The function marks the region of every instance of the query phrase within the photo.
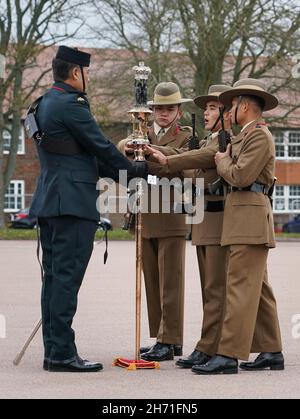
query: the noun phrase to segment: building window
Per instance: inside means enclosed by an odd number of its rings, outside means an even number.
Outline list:
[[[290,132],[289,135],[288,152],[288,156],[292,158],[296,158],[300,159],[300,132]]]
[[[5,203],[4,201],[5,212],[12,212],[17,211],[23,208],[24,208],[25,198],[25,182],[22,180],[15,180],[11,181],[7,189],[5,196]]]
[[[281,211],[283,211],[285,208],[285,195],[284,197],[285,191],[284,186],[278,185],[275,187],[274,208],[274,212]]]
[[[10,130],[4,130],[3,133],[3,144],[4,154],[9,154],[11,141],[11,135],[9,131]],[[24,128],[25,127],[21,126],[20,130],[18,146],[18,149],[17,153],[20,154],[25,154],[25,141]]]
[[[289,210],[293,211],[297,210],[300,211],[300,185],[292,185],[294,186],[290,186],[289,199]]]
[[[274,213],[300,213],[300,185],[278,185],[275,187],[274,202]]]
[[[275,139],[276,155],[277,158],[284,158],[285,156],[285,152],[284,137],[283,132],[276,132],[274,136]]]
[[[300,131],[289,131],[278,131],[274,132],[275,145],[276,151],[276,159],[293,160],[300,160]]]

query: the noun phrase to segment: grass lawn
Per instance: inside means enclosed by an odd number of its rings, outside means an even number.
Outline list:
[[[37,237],[37,233],[35,229],[12,229],[0,229],[0,240],[35,240]],[[120,229],[116,229],[108,232],[108,236],[109,240],[133,240],[134,236],[128,232]],[[97,231],[96,236],[96,240],[99,241],[103,239],[104,235],[103,231]]]
[[[276,238],[296,238],[300,239],[300,233],[276,233]]]
[[[37,236],[36,229],[13,229],[9,228],[7,229],[0,229],[0,240],[35,240]],[[134,236],[127,231],[120,229],[116,229],[108,232],[108,236],[109,240],[134,240]],[[300,233],[277,233],[275,238],[295,238],[300,240]],[[97,231],[96,236],[96,240],[99,241],[103,239],[104,235],[103,231]]]

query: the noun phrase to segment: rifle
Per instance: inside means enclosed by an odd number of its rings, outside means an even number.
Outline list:
[[[219,116],[221,123],[221,129],[218,134],[219,151],[223,153],[226,152],[228,144],[232,143],[231,142],[231,137],[229,132],[225,130],[224,118],[224,114],[225,108],[220,106],[219,111]],[[226,186],[226,183],[223,178],[219,177],[216,181],[210,184],[208,184],[208,188],[210,195],[218,195],[223,196],[224,194],[224,186]]]
[[[199,149],[199,139],[196,133],[196,117],[195,113],[192,113],[192,135],[189,139],[188,144],[189,151],[197,149]]]
[[[124,222],[122,228],[122,230],[129,231],[133,229],[135,225],[135,213],[130,211],[129,212],[129,208],[127,212],[124,216]],[[133,192],[133,191],[127,190],[128,200],[129,198]]]

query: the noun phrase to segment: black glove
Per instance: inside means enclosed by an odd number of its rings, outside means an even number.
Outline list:
[[[130,171],[129,169],[128,176],[129,180],[131,179],[140,177],[141,178],[147,179],[148,175],[148,165],[146,161],[140,161],[136,162],[132,162],[132,166]]]

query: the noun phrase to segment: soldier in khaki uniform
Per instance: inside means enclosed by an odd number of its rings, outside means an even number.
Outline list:
[[[238,359],[248,360],[250,352],[261,353],[255,361],[242,363],[240,367],[247,370],[259,370],[263,369],[280,370],[284,369],[284,361],[275,298],[268,282],[267,269],[267,259],[269,248],[275,247],[273,218],[271,204],[268,195],[274,183],[275,159],[275,145],[271,134],[262,118],[262,112],[275,108],[278,104],[276,97],[266,92],[263,82],[253,79],[244,79],[235,83],[231,90],[222,94],[219,98],[225,106],[232,105],[231,113],[233,122],[242,127],[242,132],[232,140],[232,149],[228,148],[226,153],[217,153],[216,158],[218,172],[232,188],[226,200],[221,246],[229,246],[230,252],[228,267],[225,313],[219,346],[216,355],[207,364],[193,366],[192,371],[199,374],[233,374],[238,372]]]
[[[185,240],[187,230],[184,214],[147,213],[142,215],[142,254],[149,322],[150,336],[157,339],[156,344],[151,347],[141,348],[142,357],[147,360],[156,361],[172,360],[175,355],[182,355],[183,333],[184,303]],[[153,109],[154,123],[149,132],[148,136],[151,144],[162,146],[166,148],[166,152],[172,154],[187,150],[187,144],[192,130],[188,127],[182,127],[177,124],[182,115],[181,104],[193,101],[182,98],[178,86],[174,83],[168,82],[158,84],[154,93],[154,100],[148,103]],[[119,149],[128,155],[132,154],[132,148],[127,144],[130,140],[126,139],[119,143]]]
[[[200,149],[191,151],[175,156],[165,157],[164,147],[153,147],[153,153],[162,166],[158,168],[149,162],[149,169],[157,174],[168,175],[187,169],[199,168],[192,172],[193,177],[205,178],[205,215],[202,223],[192,225],[192,244],[196,246],[201,282],[203,306],[203,320],[201,337],[194,350],[187,358],[177,360],[176,365],[185,368],[190,368],[194,365],[206,363],[216,352],[219,342],[223,317],[223,308],[225,297],[226,276],[228,256],[228,248],[220,247],[224,209],[224,194],[217,190],[215,195],[209,195],[207,187],[219,178],[214,158],[219,149],[218,138],[218,131],[222,128],[218,109],[224,107],[219,101],[220,94],[231,89],[228,85],[214,85],[209,88],[208,95],[196,97],[194,103],[204,110],[205,129],[211,133],[200,143]],[[224,112],[225,128],[231,132],[230,112]],[[185,172],[189,177],[192,173]]]

